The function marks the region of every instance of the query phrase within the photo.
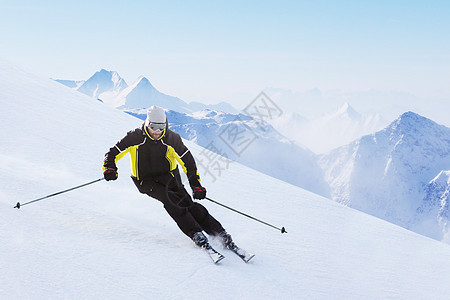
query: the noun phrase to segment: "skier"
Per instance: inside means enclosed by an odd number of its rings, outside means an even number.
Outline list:
[[[130,153],[132,174],[131,178],[140,192],[160,201],[167,212],[177,224],[183,233],[193,240],[196,245],[206,249],[210,248],[207,237],[201,231],[205,231],[208,235],[219,236],[225,248],[232,249],[235,245],[231,237],[214,217],[210,215],[206,208],[200,204],[192,200],[189,194],[183,186],[178,168],[178,162],[187,175],[194,199],[205,199],[207,190],[200,184],[200,179],[194,158],[178,134],[168,128],[168,122],[164,109],[153,105],[148,111],[146,120],[141,127],[130,131],[105,154],[103,169],[104,178],[108,181],[118,179],[118,174],[116,164],[126,153]]]

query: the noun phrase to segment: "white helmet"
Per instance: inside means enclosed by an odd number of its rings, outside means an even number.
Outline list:
[[[145,126],[147,126],[148,127],[150,123],[163,123],[165,124],[167,119],[166,116],[164,109],[160,108],[162,107],[155,106],[153,106],[149,108],[147,113],[147,117],[145,121]]]

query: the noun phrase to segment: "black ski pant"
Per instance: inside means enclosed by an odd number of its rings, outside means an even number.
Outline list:
[[[195,233],[203,230],[210,235],[216,235],[224,230],[221,224],[213,217],[209,213],[203,205],[193,201],[191,197],[182,184],[179,174],[173,174],[170,173],[139,181],[132,177],[135,184],[140,192],[145,194],[162,202],[164,207],[167,212],[176,223],[183,233],[192,238]]]

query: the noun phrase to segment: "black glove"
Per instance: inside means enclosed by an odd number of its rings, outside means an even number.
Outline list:
[[[118,174],[116,170],[112,168],[107,168],[103,173],[105,180],[109,181],[112,180],[116,180],[118,178]]]
[[[200,200],[205,198],[206,196],[206,189],[204,187],[200,186],[198,187],[194,187],[193,190],[193,197],[194,199],[198,199]]]

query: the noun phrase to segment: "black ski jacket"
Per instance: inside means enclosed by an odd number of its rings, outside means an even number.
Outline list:
[[[130,131],[105,154],[103,166],[103,170],[110,168],[117,170],[116,162],[128,153],[130,154],[132,175],[134,180],[142,183],[146,179],[162,177],[170,174],[174,177],[179,176],[178,163],[181,165],[188,178],[191,188],[201,186],[198,171],[193,156],[183,142],[180,135],[170,130],[167,125],[162,135],[158,140],[154,140],[147,131],[145,124],[140,127]]]

